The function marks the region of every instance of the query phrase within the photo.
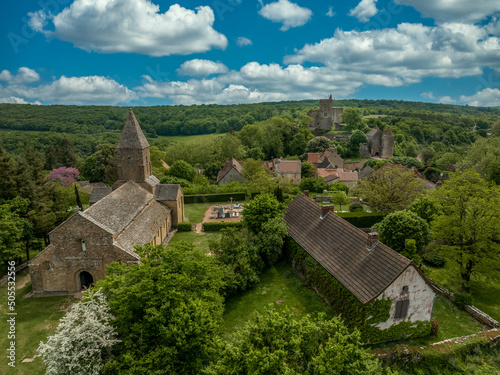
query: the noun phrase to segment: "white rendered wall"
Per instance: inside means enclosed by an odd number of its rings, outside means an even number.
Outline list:
[[[421,321],[425,320],[430,321],[432,317],[432,312],[435,294],[428,284],[423,279],[413,266],[411,265],[385,290],[384,297],[393,300],[390,311],[390,318],[386,321],[377,325],[380,329],[384,329],[388,328],[392,325],[405,321]],[[409,303],[408,312],[405,318],[395,319],[396,301],[409,299]],[[408,293],[403,293],[403,286],[408,286]],[[381,299],[384,295],[380,295],[377,299]]]

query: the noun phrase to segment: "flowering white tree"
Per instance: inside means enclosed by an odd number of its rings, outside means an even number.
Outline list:
[[[114,318],[109,312],[110,307],[100,289],[96,290],[91,289],[85,292],[81,302],[74,305],[71,309],[60,321],[55,334],[47,339],[46,343],[41,342],[37,350],[43,358],[43,362],[47,365],[46,375],[52,375],[69,374],[98,375],[113,345],[117,342],[115,328],[109,323]]]

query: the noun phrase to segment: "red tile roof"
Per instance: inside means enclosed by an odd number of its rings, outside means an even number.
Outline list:
[[[289,234],[303,249],[317,261],[333,276],[340,282],[357,298],[363,303],[366,304],[377,298],[405,269],[411,265],[411,261],[380,242],[375,245],[371,250],[367,250],[368,235],[333,213],[329,213],[321,219],[321,207],[301,193],[288,206],[285,216]]]
[[[338,169],[334,170],[321,169],[317,169],[317,172],[318,176],[325,178],[334,175],[338,177],[340,181],[357,181],[358,179],[358,172],[352,171],[346,171]]]
[[[277,172],[282,173],[301,173],[301,165],[300,161],[294,160],[278,160],[280,161],[276,163],[277,165]]]
[[[313,163],[318,163],[319,158],[321,154],[322,153],[308,153],[307,156],[307,161]]]

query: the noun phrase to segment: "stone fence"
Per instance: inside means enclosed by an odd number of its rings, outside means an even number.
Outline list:
[[[464,310],[475,319],[481,323],[490,327],[491,328],[495,328],[500,327],[499,322],[494,319],[484,312],[480,310],[476,307],[472,305],[466,305]],[[427,278],[430,283],[435,290],[437,292],[445,297],[455,304],[457,304],[453,293],[442,286],[438,284],[431,279]]]

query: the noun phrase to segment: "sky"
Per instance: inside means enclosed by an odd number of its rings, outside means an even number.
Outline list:
[[[492,0],[214,0],[165,1],[161,0],[24,0],[3,2],[0,17],[0,103],[143,106],[154,105],[230,104],[326,98],[331,94],[334,99],[389,99],[484,106],[500,106],[500,0]]]

